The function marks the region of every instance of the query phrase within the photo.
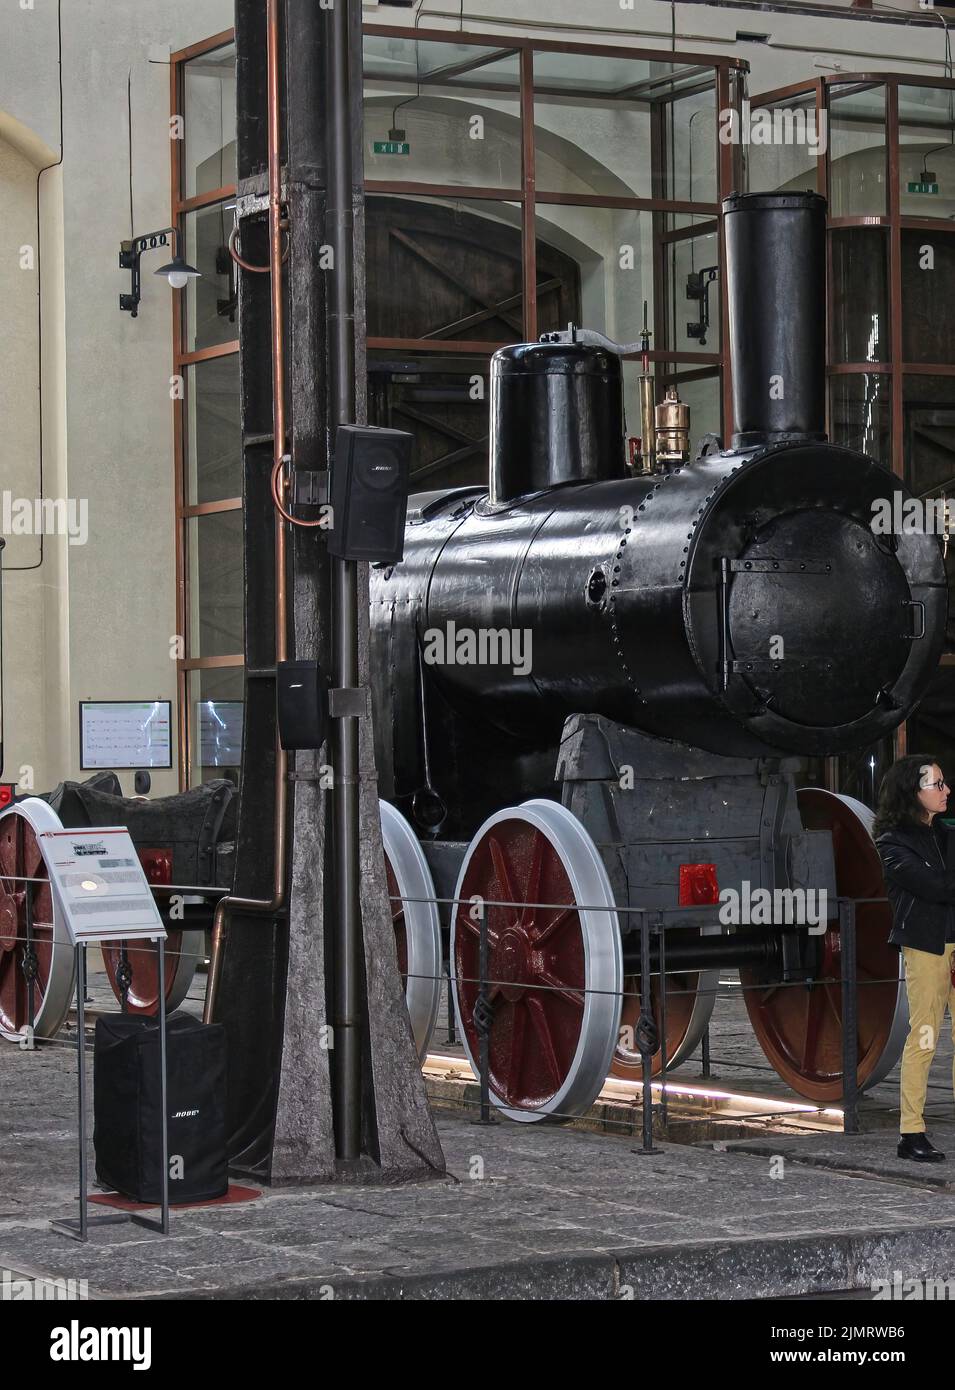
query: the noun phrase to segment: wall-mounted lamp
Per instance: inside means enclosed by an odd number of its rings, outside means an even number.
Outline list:
[[[130,311],[133,317],[137,317],[141,294],[140,260],[144,252],[167,245],[170,235],[174,240],[175,250],[172,260],[153,272],[166,278],[173,289],[183,289],[190,278],[199,278],[201,273],[185,261],[179,251],[178,244],[179,234],[176,228],[167,228],[120,243],[119,268],[131,271],[131,293],[120,295],[120,307],[122,311]]]

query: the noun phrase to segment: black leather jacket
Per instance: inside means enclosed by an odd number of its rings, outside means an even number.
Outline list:
[[[909,947],[942,956],[947,941],[955,940],[955,872],[946,869],[943,855],[931,827],[897,827],[879,836],[876,842],[882,860],[887,892],[893,911],[893,927],[888,940],[899,947]]]

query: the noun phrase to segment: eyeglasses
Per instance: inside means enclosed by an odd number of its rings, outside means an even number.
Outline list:
[[[934,789],[940,791],[944,789],[948,786],[944,779],[939,779],[932,782],[922,788],[924,790],[930,790]]]

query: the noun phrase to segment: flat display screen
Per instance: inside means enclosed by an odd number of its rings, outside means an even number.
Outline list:
[[[80,703],[80,732],[81,766],[82,770],[171,768],[172,764],[172,707],[170,701],[89,701]]]

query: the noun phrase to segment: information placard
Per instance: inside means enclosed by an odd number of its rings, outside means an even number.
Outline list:
[[[82,770],[167,768],[172,766],[171,701],[85,701],[80,703],[80,736],[81,766]]]
[[[38,842],[57,901],[74,944],[125,939],[166,938],[163,923],[129,833],[124,826],[70,830],[48,830],[39,834]]]

